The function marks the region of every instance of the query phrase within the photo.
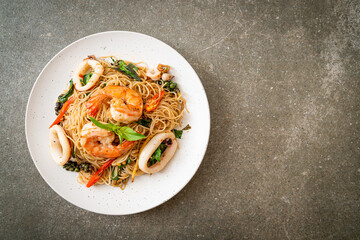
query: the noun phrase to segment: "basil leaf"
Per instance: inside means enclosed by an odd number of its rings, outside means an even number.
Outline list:
[[[152,119],[150,118],[146,118],[148,119],[140,119],[140,120],[135,123],[137,123],[145,127],[149,127],[149,126],[152,121]]]
[[[123,138],[129,141],[134,141],[139,140],[145,138],[145,136],[139,133],[138,133],[131,128],[129,127],[124,126],[120,128],[121,134]]]
[[[127,69],[127,65],[126,64],[123,60],[120,60],[116,62],[117,66],[118,67],[113,68],[116,70],[128,76],[129,77],[133,78],[132,73]]]
[[[118,127],[116,127],[113,131],[114,133],[118,135],[120,143],[119,141],[120,146],[121,145],[124,138],[122,134],[122,133]]]
[[[174,129],[171,131],[173,131],[176,138],[181,139],[181,138],[183,131],[184,130],[178,130]]]
[[[157,161],[160,162],[161,153],[161,149],[159,148],[157,148],[154,153],[153,153],[151,158],[148,163],[148,166],[150,166],[156,163]]]
[[[134,80],[138,81],[142,81],[140,77],[138,76],[136,72],[132,67],[130,64],[126,66],[127,70],[131,73],[131,75],[134,79]],[[133,63],[132,65],[134,66]]]
[[[93,72],[91,72],[89,73],[84,75],[83,80],[82,78],[81,82],[84,87],[89,81],[93,74]]]
[[[160,162],[161,152],[160,146],[159,149],[158,147],[154,153],[153,152],[152,158],[158,161],[159,162]]]
[[[161,143],[159,147],[157,147],[161,150],[161,154],[162,153],[166,150],[167,146],[166,144]]]
[[[95,124],[93,125],[95,125],[100,128],[111,131],[118,135],[119,136],[120,144],[122,144],[123,139],[125,139],[129,141],[134,141],[139,140],[145,138],[145,136],[141,134],[138,133],[131,128],[126,126],[120,127],[111,123],[105,124],[98,121],[91,117],[88,118]]]
[[[161,160],[161,154],[166,150],[167,146],[166,144],[161,143],[159,146],[152,155],[148,163],[148,165],[149,167],[154,164],[158,161],[159,163]]]
[[[126,66],[129,67],[135,70],[138,70],[138,67],[133,64],[134,63],[130,63]]]
[[[73,93],[74,87],[72,79],[68,82],[70,83],[70,87],[68,91],[62,96],[58,98],[59,102],[61,103],[65,103],[68,99]]]
[[[131,161],[131,160],[132,159],[128,158],[125,163],[121,163],[120,168],[122,168],[129,164]]]
[[[125,75],[131,78],[133,77],[121,68],[119,67],[112,67],[112,68]]]
[[[100,128],[111,131],[114,131],[116,127],[115,125],[111,123],[107,124],[102,123],[91,117],[88,118],[95,124],[93,125],[95,125]]]
[[[130,64],[128,65],[126,65],[126,63],[122,60],[120,60],[113,63],[118,65],[117,66],[117,67],[112,68],[124,74],[133,79],[138,81],[142,81],[140,77],[137,74],[134,69]],[[115,60],[113,59],[112,59],[113,61]],[[131,66],[129,68],[129,65]]]
[[[115,171],[116,167],[114,167],[112,171],[111,179],[116,181],[117,179],[118,181],[119,171]]]

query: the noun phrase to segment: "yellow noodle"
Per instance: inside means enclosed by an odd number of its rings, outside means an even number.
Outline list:
[[[93,156],[86,152],[80,143],[80,133],[84,125],[89,122],[86,105],[86,102],[92,95],[106,86],[113,85],[125,86],[139,93],[142,98],[144,103],[156,94],[164,89],[152,80],[146,80],[146,74],[147,68],[143,62],[139,63],[137,72],[143,81],[136,81],[117,71],[111,68],[112,66],[105,60],[108,56],[99,58],[99,62],[104,66],[104,72],[95,87],[90,90],[84,92],[80,92],[75,89],[73,95],[74,100],[68,109],[61,124],[69,138],[73,143],[75,151],[75,160],[78,164],[88,162],[94,167],[91,173],[79,172],[77,181],[82,184],[86,184],[92,176],[108,159]],[[158,133],[169,131],[180,125],[180,121],[183,116],[185,108],[185,101],[182,97],[181,91],[177,93],[165,91],[165,95],[156,109],[152,112],[143,111],[144,118],[151,118],[152,122],[148,128],[133,122],[129,124],[119,124],[130,127],[142,134],[146,136],[146,138],[139,140],[129,152],[115,160],[109,168],[104,171],[104,173],[97,183],[120,187],[121,189],[125,189],[127,183],[134,171],[136,176],[143,174],[140,169],[138,171],[136,165],[142,145],[150,138]],[[109,114],[109,105],[105,103],[101,107],[95,118],[99,121],[116,123]],[[112,171],[117,171],[120,165],[125,162],[129,157],[131,161],[126,167],[121,168],[118,180],[111,180]]]

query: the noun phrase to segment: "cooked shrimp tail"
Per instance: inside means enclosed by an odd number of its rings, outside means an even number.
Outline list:
[[[95,117],[98,112],[99,109],[103,101],[103,100],[107,97],[103,95],[105,94],[97,94],[93,96],[87,101],[86,106],[88,110],[88,114],[91,116]]]

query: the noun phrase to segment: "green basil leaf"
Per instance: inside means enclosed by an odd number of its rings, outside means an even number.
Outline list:
[[[125,75],[131,78],[133,77],[121,68],[119,67],[112,67],[112,68]]]
[[[124,126],[120,128],[121,134],[123,138],[129,141],[134,141],[139,140],[145,138],[145,136],[141,134],[138,133],[131,128],[129,127]]]
[[[125,139],[129,141],[134,141],[139,140],[145,138],[145,136],[141,134],[138,133],[131,128],[126,126],[120,127],[111,123],[105,124],[98,121],[91,117],[88,118],[98,127],[107,130],[112,131],[119,136],[120,144],[122,144],[123,139]]]
[[[148,162],[148,165],[149,167],[156,163],[156,159],[151,158]]]
[[[129,158],[124,162],[126,163],[121,163],[120,167],[122,168],[129,164],[131,161],[131,159]]]
[[[167,146],[166,144],[161,143],[159,147],[157,147],[161,150],[161,154],[162,153],[166,150]]]
[[[112,180],[116,180],[114,181],[118,180],[119,171],[115,171],[116,167],[114,167],[112,171],[112,175],[111,176]]]
[[[158,147],[152,155],[152,159],[156,160],[156,161],[160,162],[161,153],[161,149],[159,148]]]
[[[130,77],[133,77],[132,74],[128,69],[126,64],[123,60],[119,60],[118,62],[117,60],[118,67],[120,70]]]
[[[138,81],[142,81],[141,79],[136,72],[131,66],[130,64],[126,66],[127,70],[131,73],[132,78],[134,78],[134,80]]]
[[[83,80],[82,78],[81,82],[84,87],[89,81],[93,74],[93,72],[91,72],[89,73],[84,75]]]
[[[73,93],[74,87],[72,79],[68,82],[70,83],[70,87],[68,91],[62,96],[58,98],[59,102],[61,103],[65,103],[68,99]]]
[[[166,150],[167,146],[166,144],[161,143],[159,146],[152,155],[148,163],[148,165],[149,167],[156,163],[156,162],[160,162],[161,160],[161,154]]]
[[[126,66],[129,67],[135,70],[138,70],[138,67],[132,63],[130,63]]]
[[[142,81],[140,77],[137,74],[134,69],[130,64],[128,65],[126,65],[126,63],[122,60],[121,60],[113,62],[115,63],[113,64],[118,66],[112,68],[124,74],[133,79],[138,81]],[[113,59],[112,59],[113,61],[115,60]],[[129,68],[129,65],[131,66]]]
[[[115,126],[117,127],[113,130],[114,133],[118,135],[120,143],[119,141],[120,146],[121,145],[124,138],[121,131],[119,127]]]
[[[88,118],[95,124],[93,125],[95,125],[100,128],[111,131],[114,131],[116,127],[115,125],[111,123],[107,124],[102,123],[91,117]]]
[[[181,139],[181,138],[183,131],[184,130],[178,130],[174,129],[171,131],[173,131],[176,138]]]

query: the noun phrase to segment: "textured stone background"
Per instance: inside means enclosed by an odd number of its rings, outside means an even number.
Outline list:
[[[173,2],[156,1],[20,1],[0,0],[0,82],[1,159],[0,164],[0,239],[88,238],[147,239],[276,239],[360,239],[360,86],[359,73],[360,27],[360,2],[356,1],[180,1]],[[107,216],[91,213],[74,206],[62,199],[46,184],[37,171],[28,152],[24,132],[24,119],[27,100],[34,81],[47,62],[60,50],[72,42],[87,35],[107,30],[126,30],[140,32],[158,38],[178,50],[196,70],[207,92],[211,110],[211,139],[202,165],[192,181],[174,198],[153,210],[130,216]]]

